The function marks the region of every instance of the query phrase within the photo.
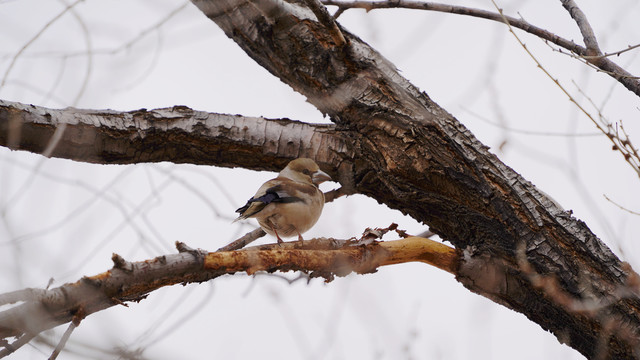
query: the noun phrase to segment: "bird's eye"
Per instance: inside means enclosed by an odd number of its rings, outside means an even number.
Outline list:
[[[308,169],[304,169],[303,168],[302,173],[306,175],[310,175],[310,170]]]

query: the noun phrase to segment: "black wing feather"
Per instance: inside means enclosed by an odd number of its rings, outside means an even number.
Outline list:
[[[260,202],[266,205],[273,202],[278,203],[284,203],[303,202],[305,201],[301,198],[293,196],[286,196],[285,197],[286,193],[282,191],[282,185],[277,185],[268,189],[267,189],[265,194],[259,197],[249,199],[245,205],[235,211],[237,213],[243,214],[250,207],[252,203],[256,202]],[[249,217],[262,210],[263,206],[257,211],[251,214],[244,214],[243,217]]]

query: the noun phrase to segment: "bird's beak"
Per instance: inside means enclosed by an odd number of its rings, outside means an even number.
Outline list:
[[[324,172],[320,170],[317,170],[312,176],[312,181],[316,186],[326,181],[330,181],[332,180],[330,176]]]

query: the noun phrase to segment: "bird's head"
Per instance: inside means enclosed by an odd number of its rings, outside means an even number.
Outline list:
[[[299,158],[290,162],[278,175],[284,177],[297,181],[305,183],[313,184],[317,186],[323,182],[332,180],[330,176],[324,172],[320,170],[318,165],[312,159],[306,158]]]

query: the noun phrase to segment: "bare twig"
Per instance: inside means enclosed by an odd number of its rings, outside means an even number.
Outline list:
[[[82,84],[79,89],[78,92],[70,104],[76,107],[80,99],[84,94],[86,90],[89,83],[90,76],[92,72],[93,66],[93,59],[94,57],[92,44],[91,37],[89,34],[89,30],[84,20],[72,6],[70,11],[72,16],[75,18],[82,29],[83,36],[85,40],[86,51],[87,55],[87,60],[86,69],[83,78]],[[64,4],[65,4],[65,0],[57,0]],[[54,87],[55,88],[59,82],[56,81]],[[53,89],[49,92],[52,93]]]
[[[599,128],[610,140],[613,143],[612,150],[620,152],[623,156],[626,162],[640,175],[640,155],[637,148],[635,148],[629,136],[624,129],[622,121],[614,125],[608,120],[606,118],[598,107],[589,96],[582,91],[578,85],[574,83],[578,90],[592,105],[598,114],[597,118],[600,124]],[[596,122],[595,118],[591,117],[589,118],[594,122]]]
[[[11,354],[17,350],[21,347],[30,342],[37,334],[25,333],[12,343],[4,345],[4,349],[0,350],[0,358],[3,358]]]
[[[79,325],[82,319],[86,316],[81,306],[74,316],[72,321],[63,335],[48,360],[55,360],[66,344],[72,333]]]
[[[266,235],[266,232],[260,228],[257,228],[225,246],[221,247],[216,251],[231,251],[240,249],[244,247],[257,239]]]
[[[503,23],[505,17],[513,27],[518,28],[573,52],[580,54],[584,54],[586,49],[577,44],[572,41],[565,39],[549,31],[534,25],[520,18],[517,18],[490,11],[462,6],[412,0],[383,1],[361,0],[322,0],[322,4],[337,6],[341,9],[360,8],[367,10],[391,8],[402,8],[432,11],[462,15],[481,18]]]
[[[583,37],[583,40],[586,46],[588,56],[599,56],[603,54],[600,49],[593,29],[587,19],[586,16],[573,0],[560,0],[564,8],[566,9],[577,24]]]
[[[329,191],[325,193],[324,194],[325,199],[325,203],[328,203],[333,201],[340,197],[347,195],[351,195],[352,194],[348,191],[347,191],[345,187],[340,187],[340,188]]]
[[[87,51],[58,52],[56,51],[46,51],[30,52],[28,55],[23,53],[22,57],[57,57],[65,59],[90,55],[113,55],[125,51],[154,31],[159,29],[186,8],[191,5],[191,1],[187,0],[182,4],[169,12],[161,19],[155,23],[139,32],[136,36],[113,48],[94,49],[89,55]],[[7,55],[1,55],[0,59],[4,59],[10,57]]]
[[[461,109],[467,112],[474,117],[486,123],[504,130],[509,132],[521,134],[526,135],[536,136],[553,137],[587,137],[600,136],[603,134],[600,132],[586,132],[582,133],[558,132],[540,131],[528,130],[517,128],[510,127],[493,121],[465,107]]]
[[[579,103],[560,82],[556,77],[555,79],[533,54],[520,38],[516,34],[511,26],[506,15],[503,19],[509,30],[509,31],[541,70],[553,81],[576,107],[586,116],[591,120],[598,129],[600,131],[608,137],[613,144],[613,150],[620,150],[625,160],[634,170],[640,178],[640,164],[637,162],[640,161],[640,157],[636,158],[633,154],[635,150],[628,139],[620,137],[619,133],[612,131],[612,125],[607,123],[606,121],[599,122]],[[500,14],[502,14],[502,9],[500,9],[494,0],[492,2]],[[629,151],[625,148],[629,147],[634,150]]]
[[[604,70],[604,65],[603,67],[599,67],[595,65],[593,60],[604,58],[614,55],[617,53],[622,53],[627,50],[623,50],[608,54],[593,56],[576,54],[572,52],[567,52],[560,48],[553,47],[549,42],[545,41],[545,42],[552,50],[564,55],[571,57],[581,62],[585,65],[591,68],[597,72],[605,73],[606,74],[617,79],[620,75],[614,71]],[[631,80],[640,80],[640,76],[629,75],[624,78]]]
[[[589,55],[582,56],[582,58],[587,59],[595,59],[605,57],[618,56],[624,53],[635,49],[640,48],[640,44],[635,44],[637,45],[628,45],[628,47],[624,49],[618,51],[607,53],[601,55],[587,56]]]
[[[330,33],[334,43],[337,47],[341,47],[345,45],[346,41],[334,18],[330,15],[321,3],[317,0],[305,0],[305,2],[317,17],[319,22],[320,22],[326,26]]]
[[[606,194],[603,194],[604,198],[611,203],[622,210],[627,212],[631,214],[640,216],[640,212],[637,212],[626,208],[610,199]]]
[[[333,15],[334,20],[338,18],[345,10],[346,12],[346,8],[338,8],[338,9]]]
[[[0,83],[0,90],[4,87],[10,73],[18,59],[30,45],[34,43],[46,30],[74,7],[83,0],[76,0],[75,2],[69,5],[54,17],[35,35],[31,39],[13,56],[12,60],[6,70]]]
[[[598,47],[596,53],[567,39],[561,37],[549,31],[533,25],[522,19],[504,15],[502,11],[498,13],[480,9],[444,4],[411,0],[378,1],[368,0],[322,0],[322,4],[337,6],[341,10],[352,8],[361,8],[367,10],[389,8],[401,8],[434,11],[476,17],[499,22],[508,22],[511,27],[517,28],[557,45],[576,54],[595,66],[598,70],[608,74],[638,96],[640,96],[640,82],[637,77],[631,74],[601,54]],[[589,38],[590,45],[594,45]]]

